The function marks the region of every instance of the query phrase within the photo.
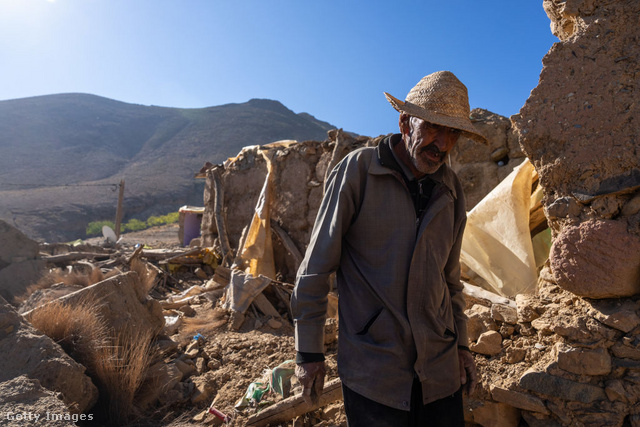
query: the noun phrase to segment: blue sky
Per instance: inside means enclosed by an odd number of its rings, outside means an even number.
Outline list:
[[[471,108],[481,107],[506,116],[517,113],[537,83],[544,55],[557,40],[551,33],[541,0],[501,0],[486,2],[474,0],[393,0],[0,0],[0,100],[69,92],[89,93],[135,104],[198,108],[263,98],[276,99],[295,112],[306,112],[344,129],[371,136],[397,131],[397,114],[383,97],[383,90],[403,100],[409,89],[424,75],[440,70],[451,70],[468,86]]]

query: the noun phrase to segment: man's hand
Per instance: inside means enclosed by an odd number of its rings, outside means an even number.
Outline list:
[[[319,362],[310,362],[296,365],[295,374],[303,388],[302,394],[305,401],[309,404],[317,404],[320,396],[323,391],[326,370],[324,361]]]
[[[463,387],[463,391],[468,397],[472,394],[477,384],[477,376],[474,358],[470,351],[459,347],[458,351],[460,372],[460,380]]]

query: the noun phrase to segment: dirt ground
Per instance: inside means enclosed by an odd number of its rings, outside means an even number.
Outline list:
[[[180,246],[178,235],[179,227],[178,223],[174,223],[161,226],[149,228],[145,230],[135,232],[125,233],[121,235],[121,243],[125,245],[134,245],[140,243],[155,248],[171,248]],[[98,245],[104,241],[104,237],[100,236],[84,240],[87,244]]]
[[[184,322],[180,329],[169,338],[179,343],[178,349],[163,356],[164,363],[169,363],[178,358],[184,358],[184,352],[193,341],[195,335],[200,334],[199,344],[200,350],[199,354],[210,367],[192,376],[186,383],[192,383],[197,387],[204,382],[211,386],[211,398],[195,404],[190,400],[173,399],[159,404],[146,413],[151,418],[141,424],[181,426],[186,425],[221,424],[213,415],[202,415],[213,401],[216,409],[231,417],[227,425],[245,426],[249,416],[257,412],[258,408],[250,407],[240,411],[233,408],[245,394],[250,384],[262,380],[265,371],[295,358],[294,331],[290,316],[286,315],[278,321],[283,325],[275,330],[268,324],[268,318],[251,309],[247,311],[245,320],[238,331],[229,330],[229,313],[219,307],[220,303],[203,297],[191,301],[190,306],[193,310],[183,316]],[[152,248],[179,248],[177,223],[124,234],[119,244],[124,247],[142,244]],[[347,426],[343,405],[341,401],[279,425],[284,426]],[[198,278],[190,267],[183,267],[172,275],[182,282],[176,288],[185,289],[195,285],[203,286],[208,280]],[[327,381],[337,377],[336,349],[334,343],[327,353]],[[281,400],[281,396],[272,392],[264,395],[259,405],[259,409]],[[300,387],[294,377],[292,381],[292,394],[299,394]],[[160,295],[152,291],[151,295],[161,300],[168,298],[171,294]],[[86,240],[91,244],[101,244],[103,237]],[[165,316],[175,311],[165,309]]]

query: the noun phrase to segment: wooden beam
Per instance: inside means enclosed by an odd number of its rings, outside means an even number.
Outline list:
[[[281,316],[280,314],[265,296],[262,292],[252,301],[257,307],[264,315],[271,316],[276,319],[280,318]]]
[[[214,206],[214,210],[216,226],[220,243],[220,247],[223,257],[223,263],[230,264],[231,256],[227,255],[231,253],[231,249],[226,228],[226,222],[224,216],[224,192],[220,177],[219,167],[215,167],[209,170],[211,174],[215,192]],[[225,267],[229,267],[229,265],[224,265]]]
[[[270,226],[274,233],[279,239],[288,253],[292,257],[294,262],[295,270],[296,272],[303,259],[302,255],[291,238],[274,220],[270,220]]]
[[[336,378],[325,384],[322,395],[320,396],[318,404],[312,405],[306,403],[301,395],[293,396],[276,403],[255,414],[250,416],[247,422],[247,426],[253,426],[257,427],[276,424],[291,420],[296,417],[303,414],[317,409],[342,399],[342,385],[340,379]]]
[[[332,170],[339,162],[345,155],[346,149],[350,146],[351,138],[347,137],[341,127],[336,133],[336,139],[334,147],[329,163],[325,172],[323,187],[323,195],[326,188],[326,182],[328,176]]]
[[[107,253],[80,252],[79,252],[71,252],[63,254],[42,257],[43,260],[50,263],[63,263],[83,259],[107,259],[111,257],[111,254]]]
[[[117,206],[116,215],[115,227],[116,241],[120,236],[121,228],[121,224],[123,216],[123,198],[124,194],[125,182],[122,178],[119,185],[119,193]]]

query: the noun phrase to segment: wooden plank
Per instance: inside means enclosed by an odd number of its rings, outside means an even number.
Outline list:
[[[116,212],[115,230],[116,238],[117,240],[120,236],[122,219],[123,217],[123,202],[125,183],[124,179],[121,179],[119,186],[119,193]]]
[[[291,420],[296,417],[303,414],[317,409],[342,399],[342,386],[340,378],[336,378],[325,384],[322,395],[320,396],[318,404],[312,405],[305,402],[302,395],[292,396],[264,409],[248,418],[247,426],[253,426],[257,427],[276,424]]]
[[[274,233],[279,239],[288,253],[293,259],[296,272],[303,259],[302,255],[291,238],[274,220],[270,220],[270,225]]]
[[[68,253],[43,257],[42,259],[50,263],[63,263],[83,259],[107,259],[111,257],[111,254],[107,253],[80,252],[70,252]]]
[[[224,215],[224,191],[220,176],[219,167],[213,167],[209,172],[212,178],[215,193],[214,206],[214,210],[216,226],[220,243],[220,247],[223,257],[223,265],[228,268],[231,258],[232,260],[231,252],[231,248],[228,237],[228,234],[226,230],[226,223]]]
[[[280,313],[276,310],[274,306],[269,302],[262,292],[252,301],[257,307],[264,315],[271,316],[276,319],[281,317]]]

